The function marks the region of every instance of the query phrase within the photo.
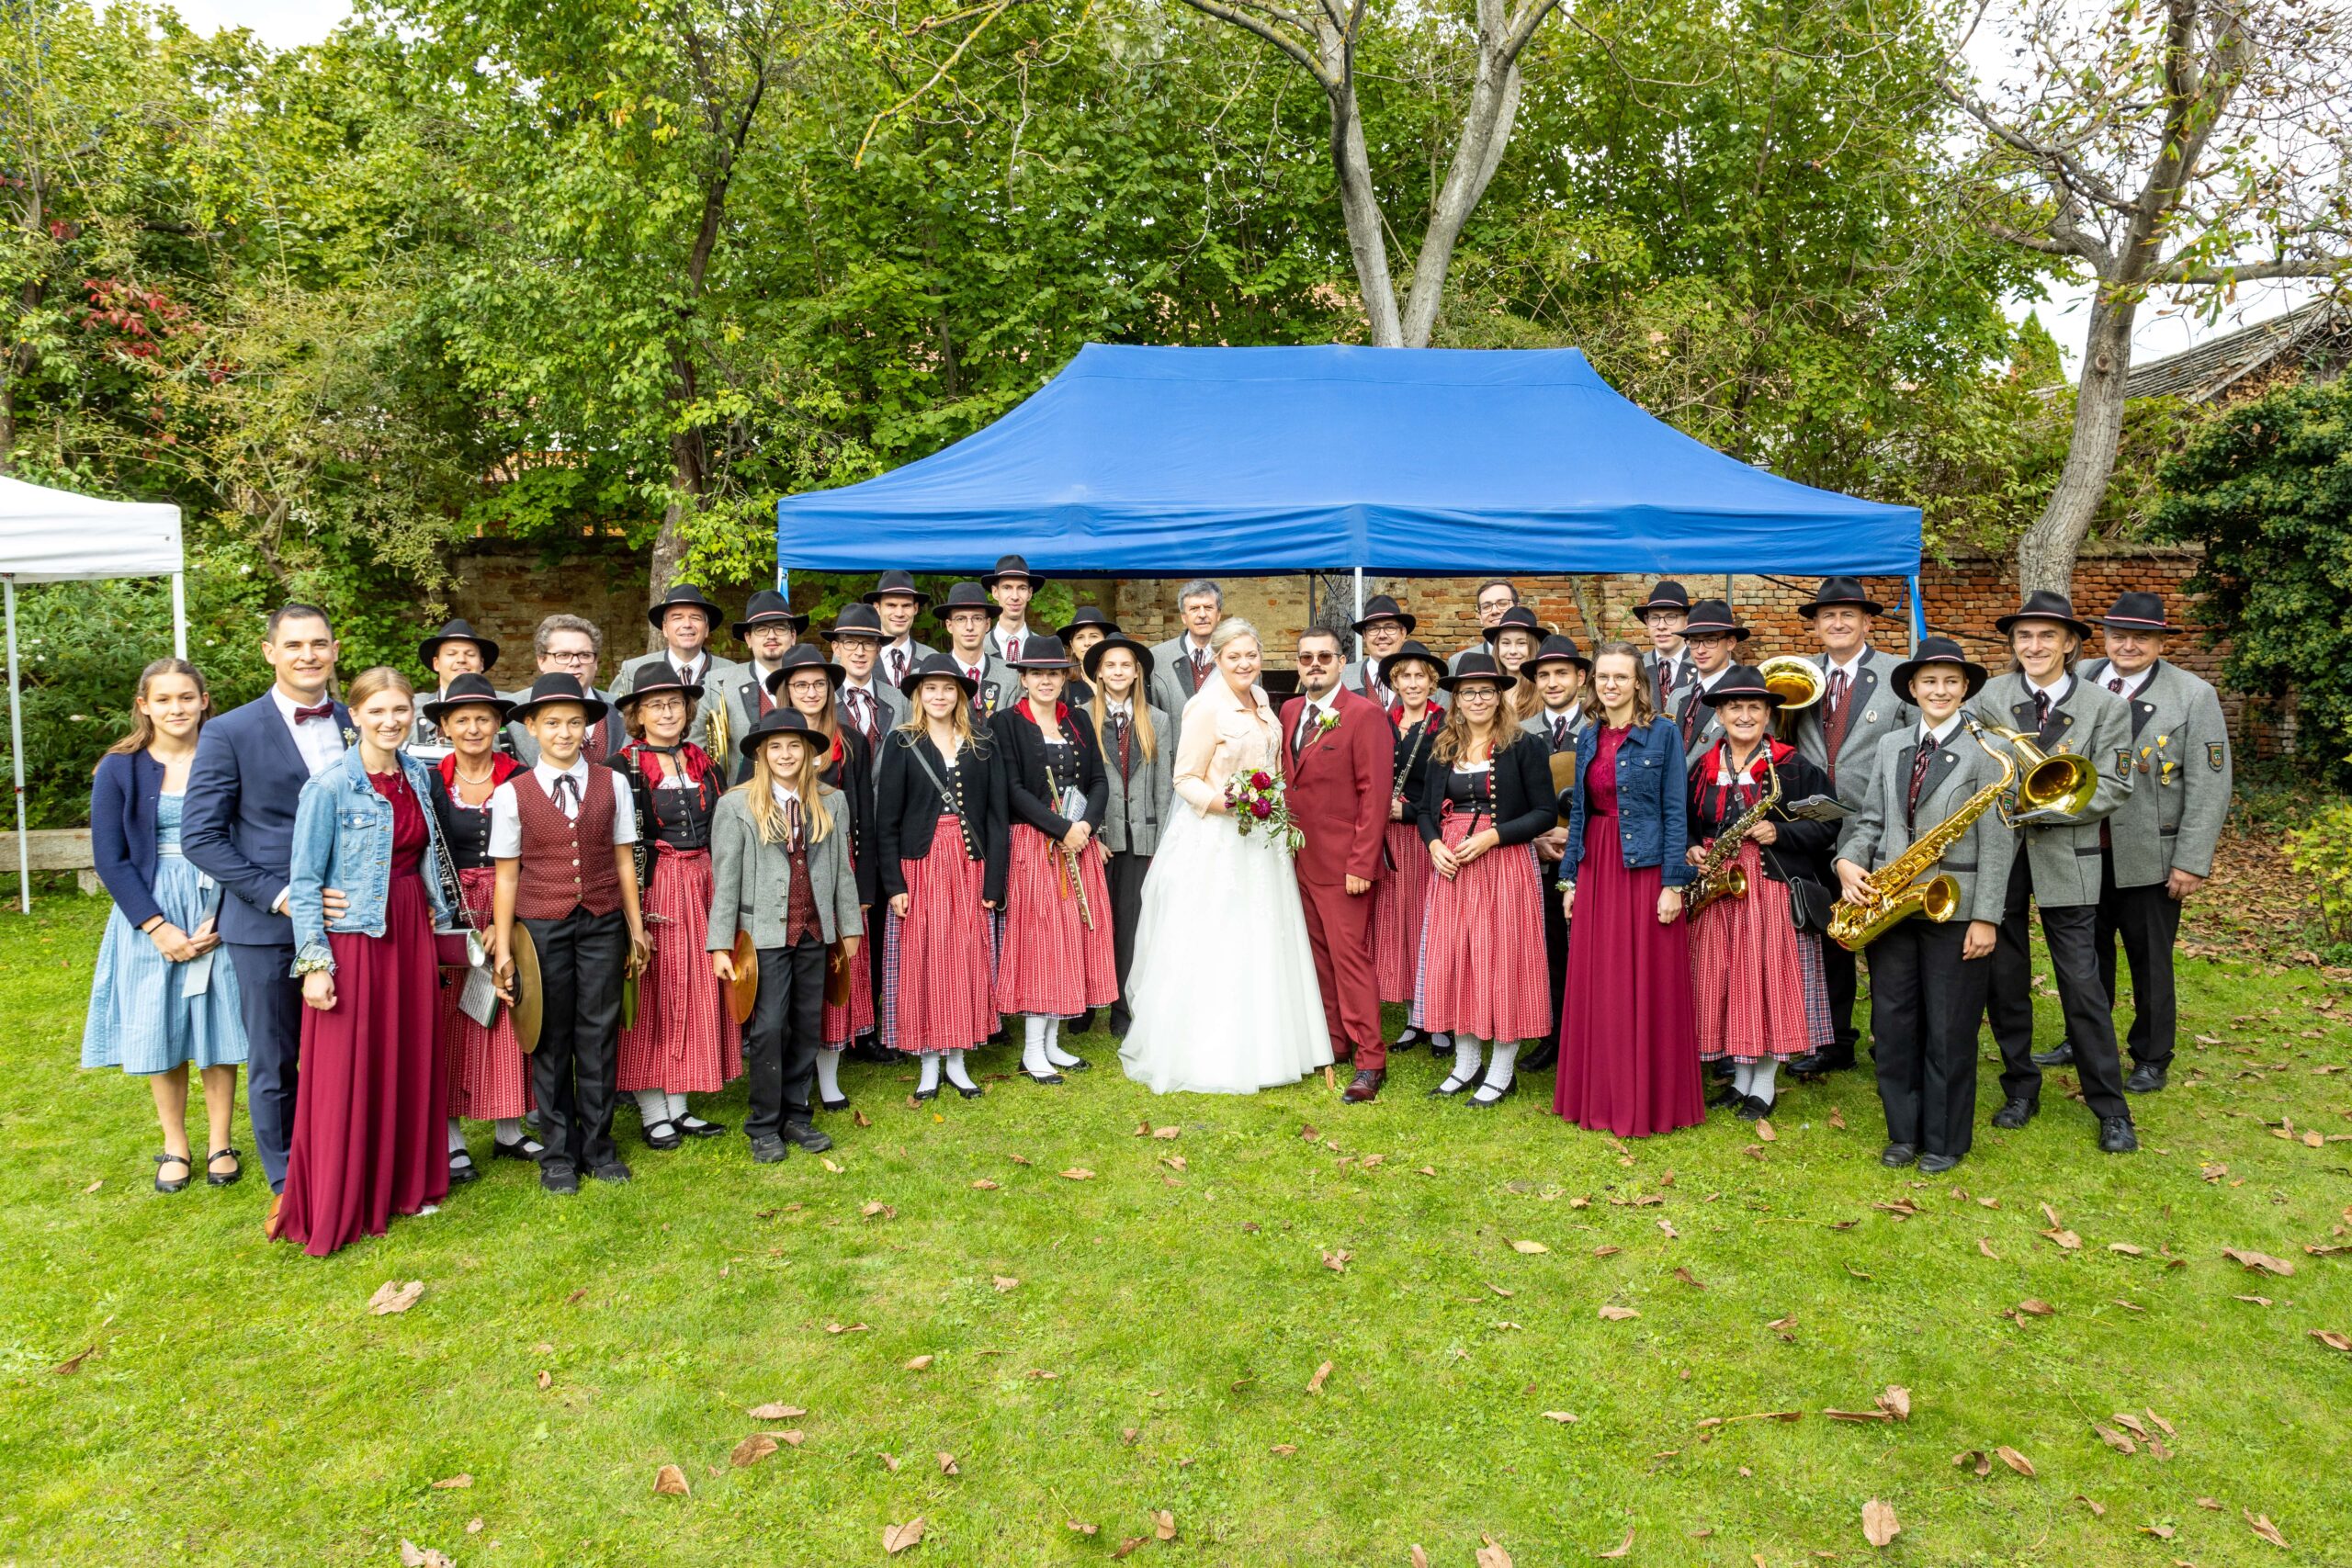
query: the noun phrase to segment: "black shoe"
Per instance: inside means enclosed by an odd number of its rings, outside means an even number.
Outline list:
[[[1091,1033],[1094,1031],[1097,1013],[1096,1010],[1090,1010],[1076,1020],[1067,1021],[1068,1027],[1072,1033],[1082,1034]]]
[[[2058,1047],[2047,1052],[2032,1053],[2031,1059],[2034,1065],[2040,1067],[2048,1068],[2073,1066],[2075,1059],[2070,1043],[2061,1043]]]
[[[1450,1037],[1442,1043],[1439,1043],[1435,1036],[1428,1036],[1430,1054],[1434,1057],[1441,1059],[1450,1058],[1453,1049]]]
[[[192,1155],[177,1156],[163,1153],[154,1156],[154,1162],[159,1168],[154,1183],[154,1190],[160,1193],[175,1193],[187,1188],[192,1179],[193,1168]],[[161,1168],[175,1164],[182,1168],[182,1174],[176,1179],[167,1179],[161,1172]]]
[[[1730,1082],[1735,1076],[1735,1070],[1730,1061],[1726,1058],[1706,1064],[1709,1077],[1720,1082]]]
[[[2126,1092],[2133,1094],[2144,1094],[2162,1090],[2167,1083],[2167,1067],[2154,1064],[2142,1064],[2134,1066],[2124,1086]]]
[[[594,1179],[613,1184],[624,1184],[633,1180],[633,1174],[627,1163],[615,1159],[591,1167],[590,1174]]]
[[[666,1119],[644,1124],[643,1132],[646,1143],[652,1148],[658,1150],[673,1150],[682,1145],[684,1139],[675,1122]]]
[[[1445,1085],[1453,1080],[1450,1073],[1428,1092],[1430,1098],[1452,1098],[1475,1090],[1483,1083],[1484,1068],[1482,1065],[1467,1080],[1461,1082],[1456,1088],[1449,1089]]]
[[[2138,1152],[2139,1145],[2132,1119],[2128,1115],[2103,1118],[2099,1123],[2098,1146],[2104,1153],[2116,1154]]]
[[[1557,1059],[1557,1047],[1555,1043],[1548,1041],[1521,1056],[1515,1069],[1520,1072],[1551,1070],[1555,1066]]]
[[[1370,1103],[1375,1100],[1385,1077],[1385,1069],[1359,1069],[1340,1096],[1344,1102],[1354,1104]]]
[[[756,1164],[770,1164],[783,1162],[789,1155],[789,1147],[782,1138],[775,1135],[763,1135],[751,1139],[752,1157]]]
[[[1883,1148],[1880,1159],[1883,1166],[1891,1168],[1897,1168],[1914,1163],[1918,1156],[1916,1145],[1901,1142],[1892,1142]]]
[[[463,1151],[458,1151],[449,1156],[448,1183],[453,1187],[479,1180],[482,1174],[473,1162],[469,1155]]]
[[[1514,1076],[1500,1089],[1489,1092],[1493,1086],[1483,1082],[1467,1102],[1472,1109],[1491,1108],[1510,1096],[1517,1089],[1519,1080],[1514,1067]]]
[[[1727,1079],[1708,1100],[1706,1103],[1711,1108],[1739,1107],[1746,1099]]]
[[[1402,1030],[1397,1037],[1389,1046],[1391,1051],[1406,1050],[1426,1043],[1427,1037],[1422,1031],[1408,1025]]]
[[[241,1152],[232,1146],[212,1151],[207,1157],[207,1184],[215,1187],[224,1187],[235,1184],[243,1175]],[[224,1175],[211,1169],[212,1166],[224,1157],[236,1161],[235,1168]]]
[[[576,1168],[569,1160],[546,1159],[540,1162],[539,1179],[543,1190],[555,1194],[567,1195],[576,1194],[579,1190],[579,1179]]]
[[[1126,1017],[1114,1015],[1109,1022],[1108,1031],[1112,1038],[1117,1041],[1124,1041],[1132,1027],[1132,1020]]]
[[[985,1093],[984,1088],[977,1082],[968,1085],[957,1084],[951,1079],[945,1081],[963,1098],[968,1100],[979,1098]]]
[[[918,1102],[934,1100],[940,1092],[939,1085],[934,1084],[926,1088],[919,1088],[910,1097]]]
[[[2020,1130],[2039,1113],[2038,1100],[2012,1099],[2005,1103],[1993,1116],[1990,1125],[1998,1130]]]
[[[1057,1065],[1057,1070],[1066,1073],[1086,1072],[1091,1070],[1091,1063],[1081,1057],[1077,1057],[1073,1053],[1073,1061]]]
[[[1855,1058],[1850,1049],[1842,1052],[1833,1049],[1811,1052],[1788,1063],[1788,1071],[1799,1077],[1820,1076],[1834,1072],[1850,1070],[1855,1066]]]
[[[1768,1117],[1771,1109],[1770,1103],[1752,1095],[1741,1097],[1738,1104],[1734,1107],[1734,1113],[1737,1118],[1746,1122],[1753,1122]]]
[[[1050,1070],[1042,1075],[1029,1072],[1025,1067],[1022,1071],[1035,1083],[1048,1086],[1059,1086],[1065,1081],[1058,1072]]]
[[[823,1097],[820,1092],[819,1103],[821,1109],[830,1112],[837,1112],[851,1109],[851,1100],[845,1097],[829,1099]]]
[[[812,1122],[787,1122],[782,1129],[781,1136],[788,1142],[809,1153],[823,1153],[834,1147],[833,1140],[825,1133],[816,1128]]]
[[[690,1121],[683,1121],[678,1123],[679,1131],[688,1137],[702,1138],[712,1138],[724,1135],[729,1130],[727,1125],[697,1118]]]
[[[1924,1175],[1939,1175],[1957,1168],[1961,1163],[1961,1156],[1948,1154],[1930,1153],[1919,1155],[1917,1161],[1917,1169]]]
[[[526,1136],[511,1142],[493,1138],[492,1155],[494,1159],[516,1159],[537,1163],[545,1153],[545,1148],[537,1139]]]

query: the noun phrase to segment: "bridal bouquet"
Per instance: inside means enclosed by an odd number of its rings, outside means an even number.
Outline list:
[[[1285,853],[1295,854],[1305,843],[1305,833],[1294,823],[1288,808],[1284,781],[1277,774],[1262,770],[1236,774],[1227,787],[1226,801],[1242,837],[1261,837],[1263,841]]]

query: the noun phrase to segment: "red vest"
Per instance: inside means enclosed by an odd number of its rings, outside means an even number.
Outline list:
[[[522,832],[515,905],[517,918],[559,920],[579,908],[599,917],[620,908],[620,889],[614,851],[614,792],[605,769],[591,765],[579,817],[568,819],[532,769],[512,779]]]
[[[805,842],[787,851],[790,871],[785,923],[787,946],[797,946],[805,942],[822,942],[822,930],[810,875],[808,851]]]

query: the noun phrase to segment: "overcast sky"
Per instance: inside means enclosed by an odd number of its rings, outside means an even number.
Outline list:
[[[193,27],[205,32],[226,27],[246,27],[273,47],[290,48],[320,41],[350,13],[349,0],[175,0],[179,14]],[[2257,284],[2240,289],[2238,301],[2211,327],[2196,319],[2191,310],[2157,299],[2143,308],[2136,334],[2134,360],[2143,361],[2179,352],[2204,337],[2258,321],[2312,297],[2312,284]],[[2047,302],[2012,301],[2009,313],[2017,320],[2035,310],[2065,352],[2071,367],[2086,329],[2089,289],[2085,284],[2053,283]],[[1989,47],[1975,48],[1980,69],[1997,69],[2001,62]]]

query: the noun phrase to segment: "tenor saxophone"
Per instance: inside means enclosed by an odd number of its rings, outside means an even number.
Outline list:
[[[1748,891],[1746,874],[1736,863],[1748,831],[1781,801],[1781,787],[1778,773],[1768,759],[1769,788],[1763,795],[1714,839],[1702,856],[1686,908],[1689,915],[1693,918],[1709,905],[1724,897],[1744,898]]]
[[[1997,750],[1985,739],[1984,728],[1971,716],[1962,720],[1972,739],[2001,767],[2001,776],[1972,795],[1960,808],[1918,838],[1901,854],[1865,879],[1866,896],[1860,903],[1841,899],[1831,918],[1827,934],[1846,949],[1858,952],[1903,919],[1918,913],[1935,923],[1950,920],[1960,898],[1957,879],[1949,873],[1928,874],[1977,818],[2002,800],[2017,776],[2017,763],[2006,750]]]

